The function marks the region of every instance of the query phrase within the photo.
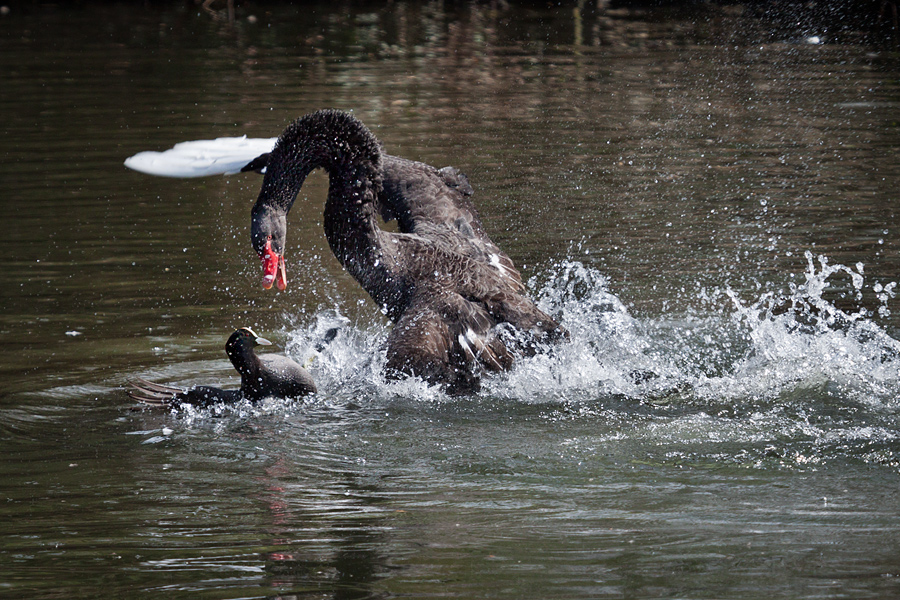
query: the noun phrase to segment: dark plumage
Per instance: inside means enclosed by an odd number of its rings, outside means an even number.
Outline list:
[[[286,231],[286,217],[307,175],[316,168],[326,169],[330,182],[324,213],[325,234],[335,256],[396,324],[387,341],[388,375],[412,374],[447,386],[452,392],[477,389],[479,368],[497,371],[511,368],[515,351],[528,351],[537,341],[557,339],[568,334],[549,316],[538,309],[524,294],[524,285],[511,260],[487,236],[470,199],[473,191],[465,175],[452,168],[437,169],[429,165],[383,154],[378,140],[358,119],[340,111],[324,110],[301,117],[286,128],[270,153],[251,162],[247,169],[265,169],[265,177],[251,216],[252,244],[264,261],[264,286],[286,285],[283,261]],[[398,221],[399,234],[380,230],[376,217]],[[517,333],[501,339],[499,324],[509,325]]]
[[[132,398],[146,404],[167,406],[178,403],[186,403],[199,406],[205,406],[216,403],[232,403],[244,399],[255,402],[267,397],[289,398],[300,397],[316,392],[316,387],[309,373],[293,360],[285,356],[269,354],[257,356],[253,348],[258,345],[271,345],[269,341],[258,336],[250,328],[240,328],[230,336],[225,347],[226,353],[241,377],[241,387],[237,390],[223,390],[208,386],[198,386],[188,389],[166,386],[139,379],[129,383],[134,389],[128,392]]]

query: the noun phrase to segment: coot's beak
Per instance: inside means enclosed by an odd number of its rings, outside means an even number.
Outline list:
[[[272,345],[272,342],[264,338],[260,337],[256,337],[255,339],[255,343],[259,345],[262,345],[267,346]]]
[[[266,243],[262,257],[263,265],[263,285],[264,289],[270,289],[274,283],[280,291],[286,289],[286,272],[284,258],[273,250],[271,246],[271,238],[269,238]]]

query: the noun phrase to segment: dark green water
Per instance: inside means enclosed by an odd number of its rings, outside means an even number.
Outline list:
[[[688,14],[579,11],[404,3],[239,7],[234,26],[198,8],[52,8],[0,17],[0,203],[5,215],[0,293],[0,595],[11,597],[326,598],[891,598],[900,594],[900,307],[893,282],[900,280],[900,126],[900,60],[895,52],[848,36],[828,39],[827,32],[776,29],[744,12],[707,7]],[[248,242],[249,209],[261,183],[255,174],[190,180],[154,178],[125,169],[121,161],[136,152],[221,136],[273,137],[294,117],[327,106],[355,111],[391,153],[465,171],[488,231],[530,278],[533,294],[573,332],[571,345],[520,363],[511,374],[488,380],[478,396],[450,398],[417,382],[384,383],[378,369],[387,323],[329,252],[320,224],[327,179],[311,176],[290,216],[289,289],[275,294],[259,289],[259,263]],[[221,348],[232,329],[246,324],[278,343],[275,350],[309,363],[322,393],[310,400],[173,413],[136,409],[122,388],[132,376],[177,384],[238,384]],[[323,352],[314,350],[322,330],[338,322],[341,333]],[[658,374],[643,384],[628,376],[637,370]]]

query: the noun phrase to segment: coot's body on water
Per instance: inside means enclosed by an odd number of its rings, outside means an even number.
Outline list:
[[[157,384],[141,379],[130,382],[134,389],[129,391],[130,397],[146,404],[165,406],[180,403],[186,403],[198,406],[206,406],[217,403],[232,403],[242,400],[255,402],[267,397],[286,398],[302,397],[316,392],[316,387],[310,374],[296,362],[285,356],[270,354],[258,356],[253,349],[258,345],[271,345],[269,341],[257,335],[250,328],[240,328],[229,337],[225,347],[226,353],[241,377],[240,390],[225,390],[208,386],[198,386],[186,389]]]

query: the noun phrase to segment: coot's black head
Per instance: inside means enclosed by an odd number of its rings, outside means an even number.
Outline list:
[[[259,336],[248,327],[244,327],[235,331],[229,338],[226,344],[226,353],[230,356],[237,354],[242,350],[251,349],[258,345],[271,345],[272,343],[268,340]]]

